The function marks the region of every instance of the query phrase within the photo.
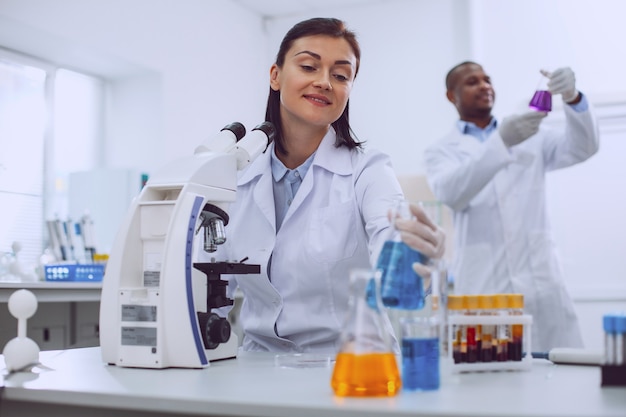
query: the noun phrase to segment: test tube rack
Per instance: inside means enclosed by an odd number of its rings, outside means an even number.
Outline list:
[[[519,370],[530,370],[532,365],[531,344],[531,337],[532,315],[526,315],[494,316],[468,315],[450,315],[448,318],[448,358],[453,373],[484,371]],[[454,363],[453,354],[453,330],[455,325],[523,325],[522,349],[523,355],[520,361],[509,360],[505,361],[476,362],[470,363]]]

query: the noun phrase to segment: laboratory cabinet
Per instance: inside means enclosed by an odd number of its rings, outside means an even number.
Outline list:
[[[27,336],[35,341],[42,351],[95,346],[99,346],[99,314],[101,283],[59,283],[38,282],[34,283],[0,283],[0,350],[5,346],[7,342],[17,336],[17,321],[10,313],[8,309],[8,300],[13,292],[23,288],[29,290],[34,293],[38,301],[37,310],[33,316],[27,320]]]

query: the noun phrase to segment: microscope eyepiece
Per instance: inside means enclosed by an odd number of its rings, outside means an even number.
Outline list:
[[[255,130],[260,130],[264,132],[266,134],[267,138],[267,144],[269,147],[269,145],[274,139],[275,133],[276,131],[274,126],[271,122],[267,121],[264,121],[252,129]],[[266,148],[267,150],[267,145]]]
[[[227,125],[223,128],[215,135],[206,139],[195,149],[194,154],[199,154],[209,152],[228,152],[236,146],[237,142],[245,136],[246,130],[243,124],[239,122],[234,122]]]
[[[226,125],[221,131],[227,130],[232,131],[236,138],[236,141],[238,141],[244,137],[246,133],[246,131],[245,127],[242,123],[238,122],[233,122],[233,123]]]

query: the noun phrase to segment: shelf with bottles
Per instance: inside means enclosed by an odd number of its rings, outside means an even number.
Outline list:
[[[452,372],[496,371],[505,370],[529,370],[532,364],[531,345],[531,336],[532,316],[528,315],[449,315],[448,320],[448,358]],[[494,326],[488,352],[484,349],[483,342],[485,334],[482,330],[487,326]],[[473,342],[467,340],[467,332],[472,329],[476,336]],[[465,337],[457,336],[458,331],[465,332]],[[498,331],[507,335],[498,337]],[[513,338],[514,333],[519,333]]]

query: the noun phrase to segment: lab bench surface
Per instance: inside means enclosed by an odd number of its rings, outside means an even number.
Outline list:
[[[600,368],[588,366],[555,365],[545,360],[535,359],[530,370],[451,374],[445,377],[439,390],[428,392],[403,392],[392,398],[342,398],[334,396],[330,386],[332,368],[280,368],[274,366],[273,355],[245,353],[236,359],[215,362],[205,369],[133,369],[107,365],[102,362],[100,348],[91,348],[42,352],[40,358],[42,365],[29,373],[4,373],[4,387],[0,395],[0,415],[7,416],[143,416],[269,416],[273,417],[374,416],[529,416],[626,416],[626,387],[600,387]],[[4,361],[0,356],[0,368],[4,370]]]

